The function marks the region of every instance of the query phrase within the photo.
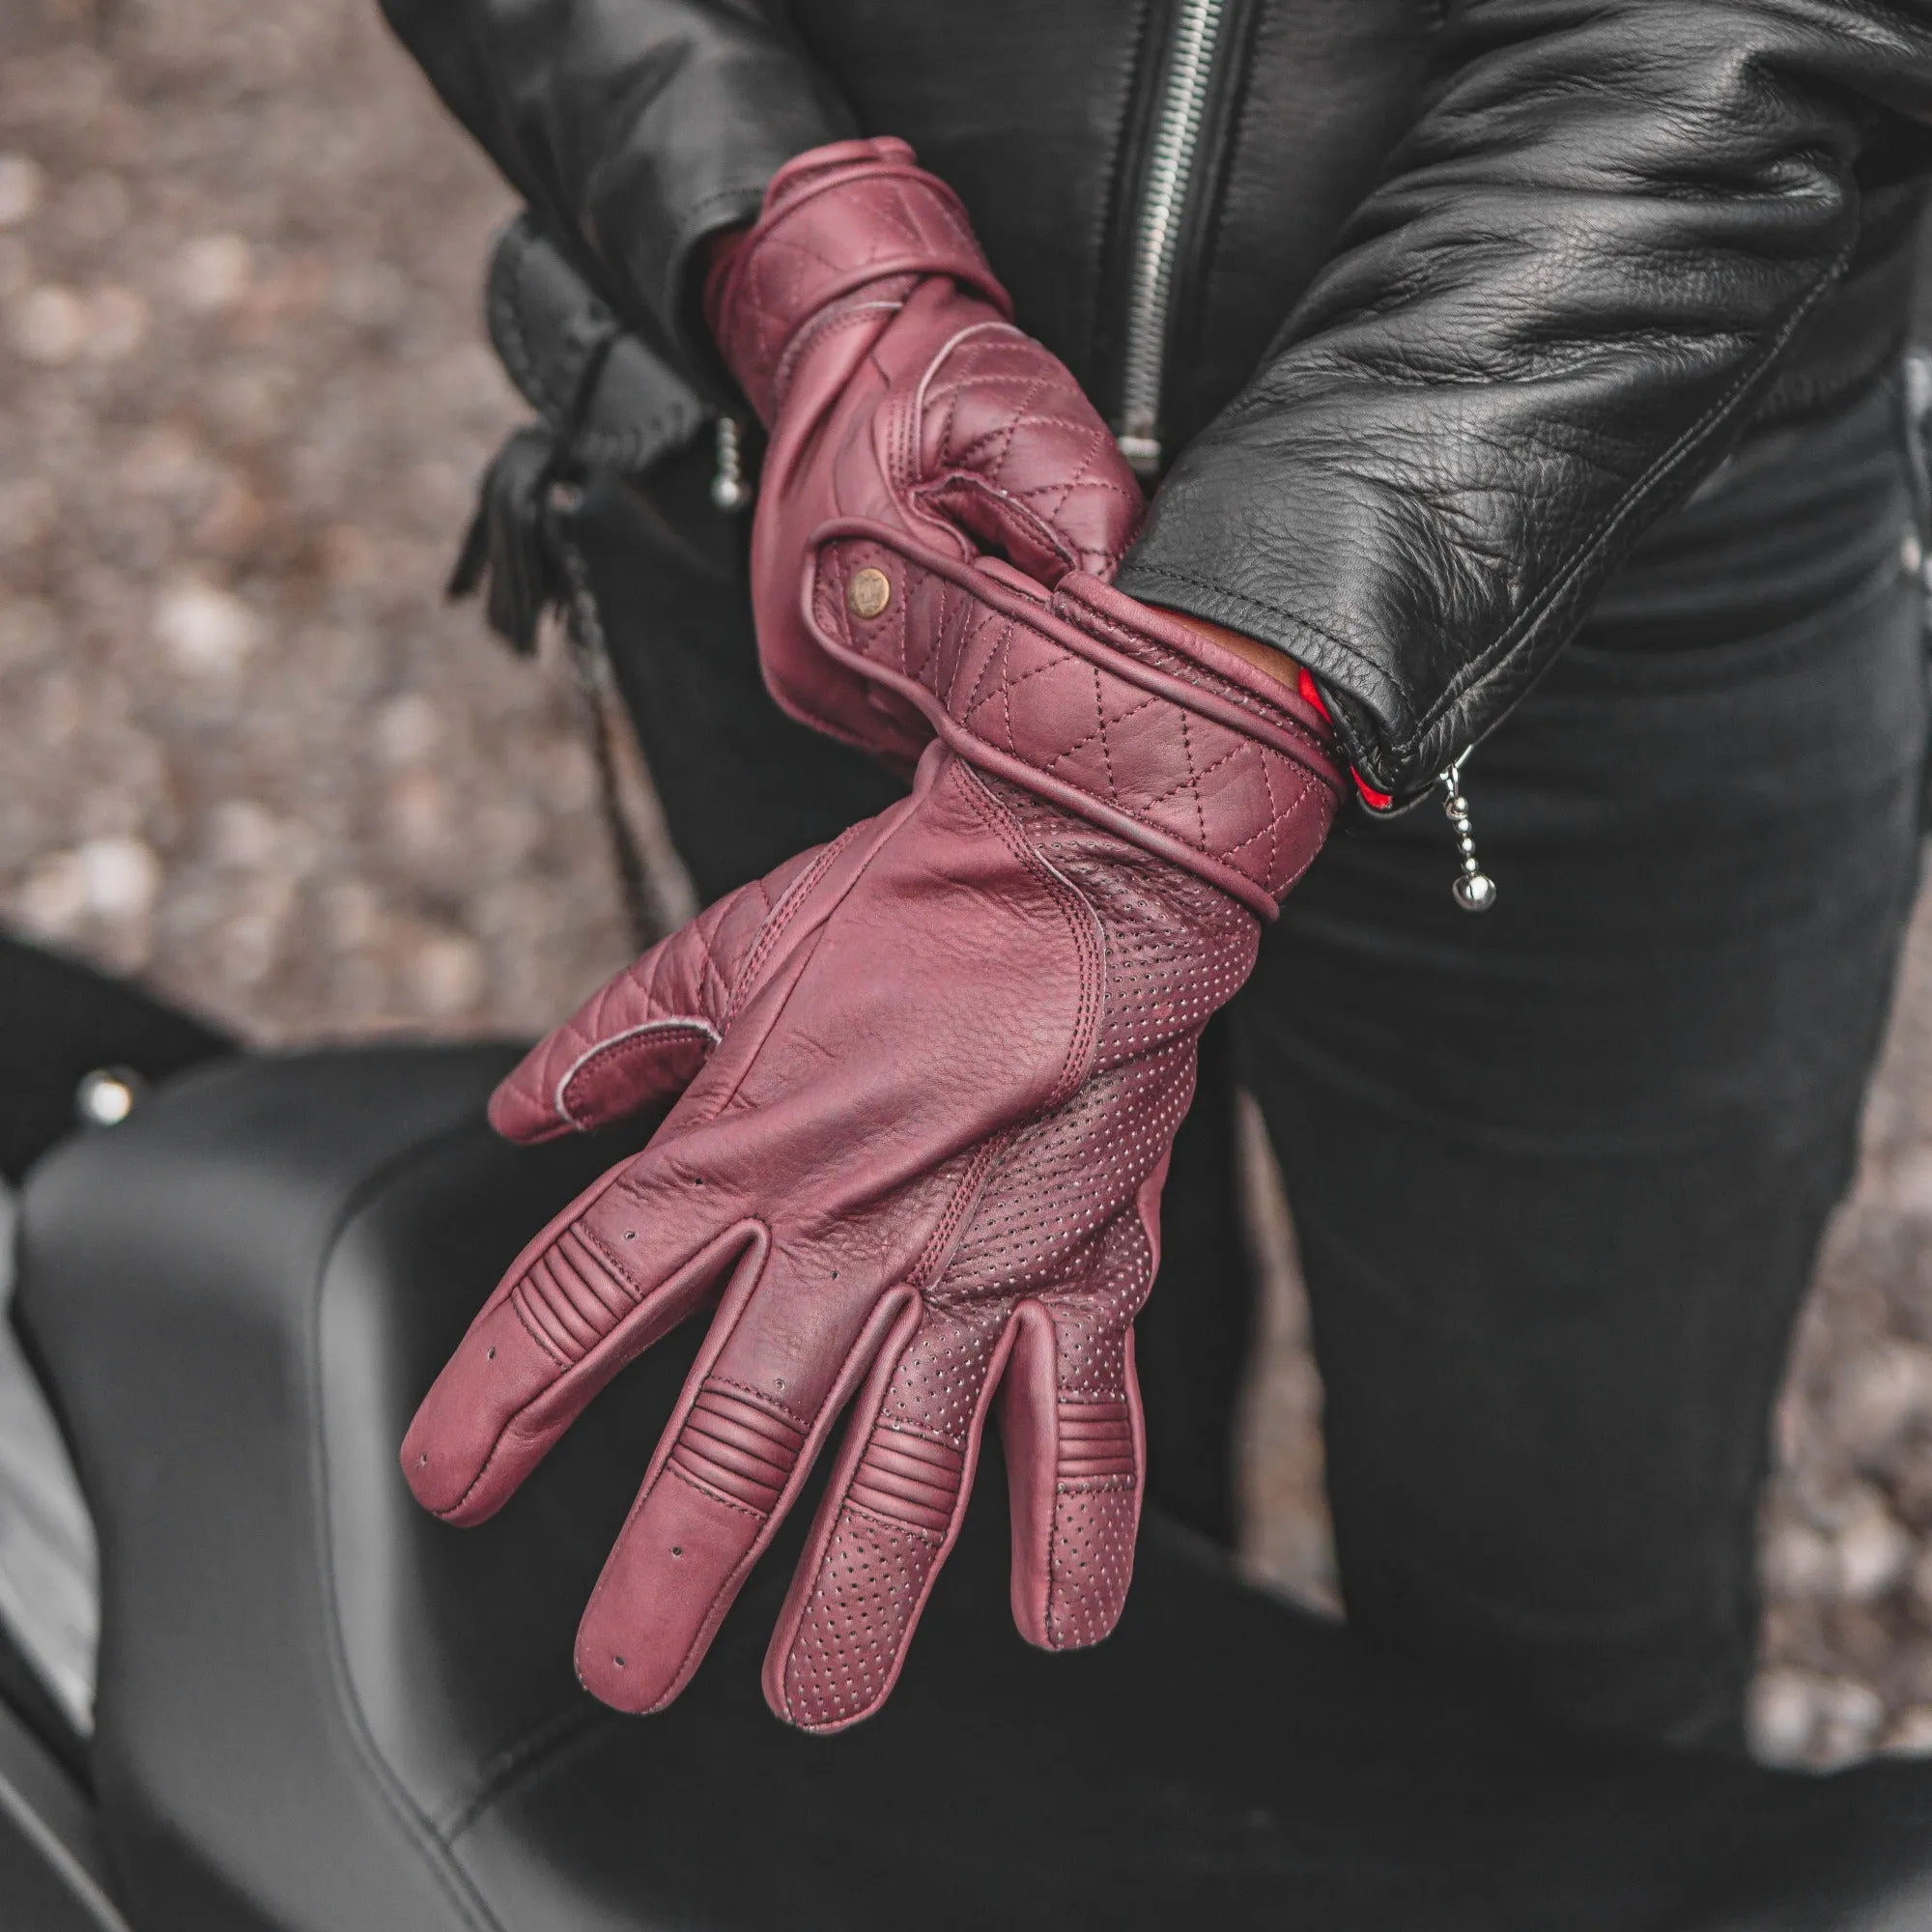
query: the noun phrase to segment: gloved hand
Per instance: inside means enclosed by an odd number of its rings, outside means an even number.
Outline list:
[[[772,180],[759,220],[712,265],[706,309],[725,360],[770,432],[752,540],[752,588],[764,676],[780,703],[809,724],[908,766],[931,734],[918,709],[824,657],[800,607],[801,561],[828,519],[871,519],[960,562],[991,551],[1048,589],[1076,569],[1108,581],[1140,526],[1145,500],[1110,432],[1063,363],[1010,323],[1010,301],[986,263],[958,199],[895,138],[840,142],[798,156]]]
[[[1199,1033],[1251,969],[1260,924],[1319,849],[1336,810],[1340,780],[1316,711],[1236,655],[1076,572],[1049,596],[1008,565],[967,563],[875,524],[814,544],[800,608],[808,638],[853,682],[875,678],[943,736],[923,753],[911,798],[721,903],[655,949],[536,1049],[497,1094],[491,1117],[511,1137],[536,1140],[681,1095],[650,1146],[581,1196],[515,1262],[423,1402],[401,1458],[417,1498],[447,1520],[475,1523],[498,1507],[601,1386],[675,1322],[717,1298],[709,1333],[579,1630],[577,1669],[594,1694],[627,1711],[656,1710],[676,1696],[848,1404],[844,1442],[766,1660],[765,1693],[775,1713],[814,1731],[842,1728],[884,1701],[964,1510],[981,1430],[997,1395],[1011,1483],[1012,1608],[1022,1634],[1048,1648],[1095,1642],[1115,1624],[1128,1584],[1143,1480],[1130,1327],[1155,1272],[1158,1195],[1173,1135],[1190,1100]]]

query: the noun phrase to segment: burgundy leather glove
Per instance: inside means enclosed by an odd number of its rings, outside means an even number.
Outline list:
[[[844,1444],[766,1660],[767,1701],[793,1724],[836,1730],[879,1707],[964,1510],[980,1432],[997,1394],[1011,1478],[1012,1607],[1022,1634],[1048,1648],[1093,1643],[1114,1625],[1126,1588],[1143,1489],[1130,1328],[1156,1267],[1158,1197],[1172,1137],[1190,1099],[1199,1032],[1250,970],[1260,925],[1326,836],[1340,785],[1317,714],[1264,673],[1085,576],[1068,576],[1051,601],[1014,576],[866,534],[827,540],[810,582],[814,636],[836,665],[882,680],[938,726],[910,799],[718,904],[650,952],[535,1050],[497,1093],[491,1118],[513,1138],[541,1139],[682,1094],[651,1145],[576,1201],[520,1256],[426,1397],[404,1445],[403,1466],[419,1500],[449,1521],[477,1522],[498,1507],[601,1386],[674,1323],[716,1299],[710,1332],[582,1622],[576,1662],[584,1685],[619,1709],[650,1711],[675,1697],[848,1404]]]
[[[715,1301],[710,1332],[583,1618],[576,1660],[584,1685],[619,1709],[655,1710],[677,1694],[844,1410],[844,1444],[766,1659],[765,1694],[778,1715],[812,1730],[843,1727],[884,1701],[965,1506],[981,1430],[997,1395],[1011,1484],[1013,1613],[1025,1636],[1056,1649],[1103,1637],[1124,1601],[1144,1481],[1130,1326],[1155,1272],[1160,1181],[1193,1085],[1199,1033],[1250,970],[1259,927],[1326,837],[1340,782],[1318,711],[1238,656],[1103,583],[1141,512],[1134,480],[1065,370],[1011,326],[955,202],[893,141],[825,149],[787,168],[711,291],[725,354],[774,430],[754,534],[754,595],[768,679],[794,712],[859,744],[921,761],[912,798],[712,908],[616,980],[527,1058],[492,1104],[499,1130],[532,1141],[677,1099],[652,1145],[585,1193],[520,1256],[426,1398],[402,1452],[414,1493],[453,1522],[489,1517],[613,1374],[686,1315]]]
[[[906,144],[891,138],[836,143],[797,157],[772,180],[759,221],[712,267],[706,307],[726,361],[772,435],[763,469],[752,548],[752,587],[765,678],[778,700],[799,719],[908,766],[931,734],[920,710],[824,657],[800,604],[800,561],[828,519],[874,519],[960,562],[991,551],[1049,589],[1073,569],[1109,580],[1140,526],[1144,498],[1113,438],[1065,367],[1009,322],[1010,308],[952,189],[917,165]]]

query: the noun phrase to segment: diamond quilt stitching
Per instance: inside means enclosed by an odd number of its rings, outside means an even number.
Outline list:
[[[931,690],[947,712],[979,741],[1078,786],[1099,803],[1228,867],[1277,897],[1299,876],[1312,853],[1285,847],[1280,828],[1319,782],[1291,756],[1214,719],[1145,691],[1004,610],[983,604],[946,578],[922,577],[914,565],[894,623],[855,633],[841,599],[820,598],[821,614],[843,633],[860,657],[891,664]],[[1144,743],[1122,737],[1122,727],[1164,707],[1175,712],[1175,730]],[[1065,677],[1079,678],[1085,691],[1084,719],[1069,730],[1064,706],[1049,695]],[[1258,779],[1267,810],[1222,828],[1249,775]],[[928,615],[929,647],[922,660],[913,648],[914,585]],[[1189,664],[1190,681],[1233,697],[1204,667]],[[850,560],[836,551],[825,578],[843,582]]]

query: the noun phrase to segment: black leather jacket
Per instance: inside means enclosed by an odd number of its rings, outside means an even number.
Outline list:
[[[1691,490],[1752,421],[1805,409],[1872,377],[1903,339],[1914,223],[1932,160],[1932,0],[384,0],[390,19],[455,111],[624,315],[696,370],[708,366],[687,271],[696,242],[753,213],[770,172],[802,149],[856,131],[900,133],[961,193],[1025,326],[1060,354],[1163,482],[1121,587],[1268,640],[1313,668],[1331,695],[1359,771],[1404,803],[1500,719],[1568,636],[1643,527]]]

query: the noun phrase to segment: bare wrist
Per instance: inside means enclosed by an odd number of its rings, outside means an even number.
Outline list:
[[[1162,608],[1165,614],[1190,630],[1236,655],[1269,676],[1293,689],[1298,688],[1302,668],[1296,661],[1277,648],[1224,626],[1179,611]]]

